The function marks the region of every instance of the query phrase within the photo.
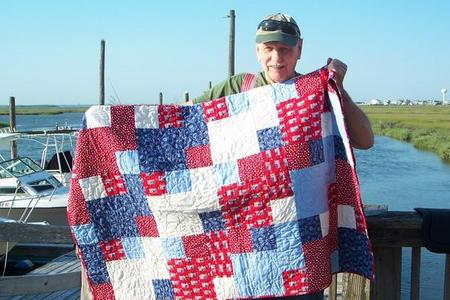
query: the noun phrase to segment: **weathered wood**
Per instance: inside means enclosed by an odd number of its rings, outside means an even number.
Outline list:
[[[15,132],[16,130],[16,112],[15,101],[15,97],[10,97],[9,108],[9,114],[10,130],[11,132]],[[17,158],[17,145],[16,141],[12,141],[11,144],[11,157],[12,159]]]
[[[375,280],[371,286],[370,300],[384,300],[386,299],[395,300],[400,300],[401,282],[401,263],[402,251],[401,247],[375,247],[373,248],[375,259]]]
[[[46,225],[25,224],[17,223],[2,223],[0,226],[0,240],[5,241],[25,243],[42,243],[49,244],[47,243],[64,244],[72,244],[73,242],[72,236],[70,230],[68,226]]]
[[[422,217],[415,212],[398,212],[395,211],[383,213],[375,216],[369,216],[366,218],[370,238],[372,245],[379,247],[421,247],[423,244],[421,240],[421,231]]]
[[[366,287],[366,284],[369,284],[367,279],[364,277],[356,274],[348,273],[343,273],[343,286],[342,299],[357,299],[364,300],[368,299],[368,295],[366,295],[366,290],[369,291]]]
[[[444,285],[444,300],[450,300],[450,254],[446,254],[445,268]]]
[[[336,300],[337,298],[337,274],[334,274],[332,277],[332,281],[330,287],[329,285],[328,295],[328,299],[331,300]]]
[[[186,103],[189,102],[189,92],[186,91],[184,94],[184,100]]]
[[[159,104],[162,105],[163,103],[163,94],[161,91],[159,94]]]
[[[230,22],[229,43],[229,67],[228,69],[229,77],[233,76],[235,73],[235,10],[230,10],[230,13],[228,17],[230,18]]]
[[[99,105],[104,105],[105,103],[105,82],[104,78],[105,72],[105,40],[102,39],[101,41],[100,58],[100,67],[99,65],[100,71],[100,90],[99,101]]]
[[[410,299],[413,300],[419,300],[420,294],[420,275],[421,253],[421,248],[419,247],[413,247],[412,249],[411,266],[411,290]]]
[[[48,275],[32,276],[22,275],[24,276],[8,276],[0,278],[0,296],[8,296],[25,295],[41,293],[46,293],[56,291],[66,290],[81,287],[81,273],[78,271],[69,273]]]

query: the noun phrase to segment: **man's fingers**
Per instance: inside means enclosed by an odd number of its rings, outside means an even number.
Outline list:
[[[327,61],[327,65],[331,63],[332,59],[333,58],[328,58]]]

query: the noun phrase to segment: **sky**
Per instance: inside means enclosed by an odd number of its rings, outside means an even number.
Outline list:
[[[234,9],[236,14],[236,73],[261,71],[255,55],[255,33],[257,25],[266,15],[282,12],[293,16],[299,25],[304,39],[302,57],[297,66],[297,72],[308,73],[325,65],[328,57],[340,59],[349,66],[344,85],[355,101],[367,101],[373,99],[442,99],[441,88],[450,89],[450,1],[383,0],[373,1],[252,1],[173,1],[94,1],[0,0],[0,105],[7,105],[10,96],[15,96],[17,105],[44,104],[77,105],[93,105],[99,102],[99,63],[100,41],[106,40],[105,101],[111,104],[157,103],[161,91],[166,103],[180,102],[186,90],[193,97],[200,95],[208,86],[209,81],[216,83],[228,77],[229,10]]]

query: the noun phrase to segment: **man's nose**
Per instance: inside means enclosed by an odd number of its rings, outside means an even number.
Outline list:
[[[281,61],[282,57],[280,52],[276,50],[274,50],[272,54],[272,60],[277,61],[275,62]]]

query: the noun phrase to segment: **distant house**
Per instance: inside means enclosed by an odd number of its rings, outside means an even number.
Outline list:
[[[373,100],[368,101],[368,105],[383,105],[383,102],[381,100],[375,99],[371,99]]]

